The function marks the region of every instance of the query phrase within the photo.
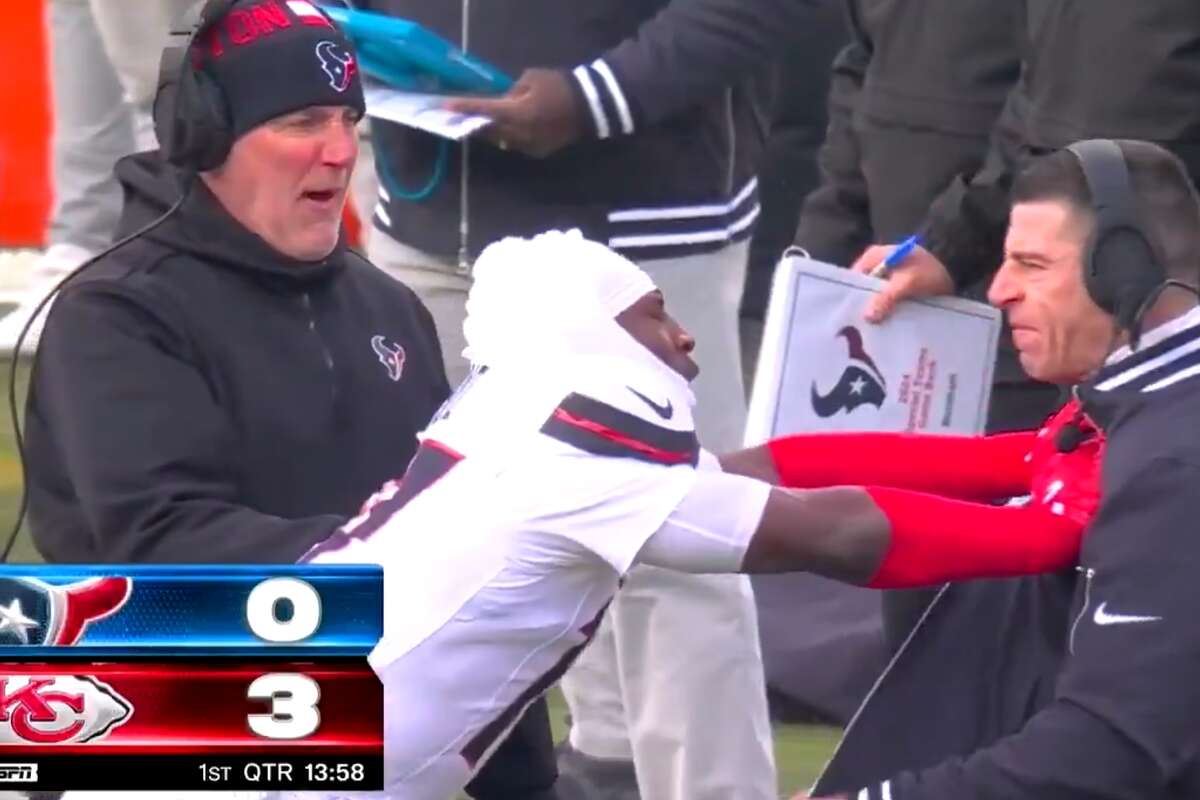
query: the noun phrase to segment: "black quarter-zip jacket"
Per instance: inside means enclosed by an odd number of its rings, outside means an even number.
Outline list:
[[[1079,391],[1086,412],[1106,432],[1101,504],[1083,542],[1071,611],[1063,625],[1067,649],[1051,699],[1017,731],[968,756],[952,759],[927,769],[899,774],[858,791],[858,798],[902,800],[1050,800],[1192,800],[1200,796],[1200,630],[1195,617],[1200,596],[1200,492],[1200,308],[1156,330],[1140,349],[1107,365]]]
[[[341,244],[322,262],[291,261],[231,218],[199,180],[180,210],[156,229],[109,254],[72,280],[53,304],[38,351],[27,407],[27,463],[30,523],[38,550],[52,562],[291,562],[352,515],[385,480],[402,474],[416,447],[416,436],[449,393],[432,318],[414,294]],[[160,215],[179,196],[180,183],[153,152],[122,160],[117,173],[127,194],[121,236]]]

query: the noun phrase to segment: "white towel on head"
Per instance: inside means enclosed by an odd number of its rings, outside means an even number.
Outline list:
[[[487,451],[500,457],[518,447],[520,438],[536,432],[563,399],[573,393],[584,394],[660,426],[689,432],[693,426],[691,410],[695,400],[687,381],[634,339],[614,318],[643,296],[657,289],[650,277],[635,264],[601,244],[586,240],[578,230],[548,232],[528,239],[509,237],[487,247],[476,261],[463,330],[468,344],[463,354],[477,370],[486,365],[488,373],[468,379],[440,412],[427,435],[478,454]],[[629,388],[678,409],[668,422],[653,414]]]
[[[496,367],[591,355],[624,356],[641,360],[645,351],[615,323],[615,317],[643,296],[655,290],[654,282],[638,266],[600,244],[584,239],[578,230],[548,232],[529,239],[509,237],[487,247],[475,263],[464,328],[467,345],[463,355],[474,364]]]

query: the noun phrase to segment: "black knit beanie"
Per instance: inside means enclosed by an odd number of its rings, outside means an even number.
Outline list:
[[[221,88],[228,105],[234,140],[268,120],[311,106],[348,106],[363,114],[365,106],[358,62],[348,38],[309,0],[248,0],[238,3],[208,30],[193,52],[199,67],[211,76]]]

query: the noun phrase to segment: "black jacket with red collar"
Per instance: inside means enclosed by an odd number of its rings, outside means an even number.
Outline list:
[[[349,517],[385,480],[402,474],[416,447],[416,436],[449,393],[431,317],[413,293],[341,245],[321,263],[292,262],[232,219],[198,181],[181,210],[157,228],[114,251],[73,279],[53,304],[39,347],[27,407],[27,460],[30,522],[37,548],[51,562],[291,562]],[[126,158],[117,169],[127,194],[123,236],[154,218],[177,198],[180,185],[153,153]]]
[[[861,790],[856,796],[870,800],[940,800],[953,797],[974,800],[1177,800],[1200,797],[1200,626],[1196,625],[1200,547],[1196,526],[1200,511],[1200,309],[1153,331],[1140,349],[1109,364],[1079,392],[1088,414],[1107,434],[1101,506],[1087,534],[1081,554],[1080,572],[1069,618],[1064,621],[1067,653],[1059,671],[1053,697],[1017,731],[974,753],[918,772],[903,773]]]

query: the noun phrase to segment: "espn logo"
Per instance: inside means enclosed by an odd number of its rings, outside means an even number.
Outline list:
[[[38,779],[38,765],[35,763],[0,763],[0,782],[6,782],[10,783],[15,782],[21,783],[26,782],[36,782]]]

